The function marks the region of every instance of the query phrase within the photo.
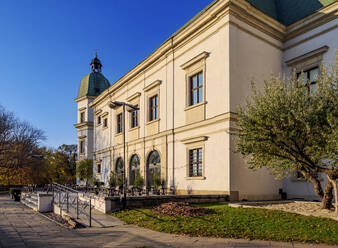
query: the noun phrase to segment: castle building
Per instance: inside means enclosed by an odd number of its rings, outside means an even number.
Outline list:
[[[279,190],[282,189],[289,197],[314,198],[313,186],[296,175],[284,180],[276,180],[266,168],[255,171],[250,170],[241,155],[234,153],[235,143],[229,132],[236,124],[236,108],[251,94],[250,81],[254,77],[258,83],[272,74],[282,74],[289,75],[294,68],[298,72],[303,71],[310,81],[318,73],[320,64],[334,64],[338,41],[337,20],[338,2],[333,0],[215,0],[171,36],[152,53],[120,79],[111,85],[101,72],[101,63],[96,56],[91,63],[91,73],[82,79],[78,97],[78,122],[75,126],[78,132],[79,158],[94,158],[94,176],[107,185],[112,171],[115,175],[122,174],[125,165],[128,185],[134,185],[135,177],[140,173],[149,187],[159,179],[169,188],[174,188],[178,194],[228,194],[232,200],[257,200],[280,199]],[[123,107],[112,103],[117,101],[137,106],[138,110],[128,107],[124,113]]]

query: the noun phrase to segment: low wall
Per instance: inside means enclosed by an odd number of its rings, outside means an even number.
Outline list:
[[[38,193],[38,211],[43,213],[45,212],[49,212],[53,211],[53,204],[52,206],[53,200],[53,196],[52,194],[42,193]]]
[[[126,205],[128,209],[129,208],[145,207],[154,206],[164,203],[169,202],[177,202],[200,203],[212,203],[229,201],[229,195],[171,195],[169,196],[143,196],[127,197]],[[117,197],[108,197],[104,198],[105,203],[106,201],[105,208],[105,213],[118,210],[122,208],[121,198]]]

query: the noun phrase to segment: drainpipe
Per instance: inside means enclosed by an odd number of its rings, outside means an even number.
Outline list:
[[[174,113],[175,107],[175,96],[174,98],[175,92],[174,94],[175,87],[174,66],[174,53],[173,40],[173,36],[171,39],[172,58],[172,67],[173,71],[172,73],[173,81],[172,85],[173,89],[173,94],[172,99],[173,103],[172,118],[172,123],[173,135],[172,133],[173,139],[173,143],[172,141],[173,147],[173,152],[172,177],[172,185],[176,191],[175,186],[175,124],[174,120],[175,121],[174,117],[175,117]]]

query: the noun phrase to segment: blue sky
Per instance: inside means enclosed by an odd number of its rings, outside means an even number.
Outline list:
[[[191,18],[211,2],[210,0],[61,0],[1,0],[0,15],[0,104],[8,110],[14,112],[20,119],[28,121],[36,127],[44,130],[48,140],[42,144],[55,147],[64,143],[69,144],[76,143],[76,131],[73,125],[76,121],[76,104],[73,99],[76,97],[81,78],[90,72],[90,61],[94,55],[96,48],[103,65],[103,73],[109,81],[113,83],[146,57],[173,33]]]

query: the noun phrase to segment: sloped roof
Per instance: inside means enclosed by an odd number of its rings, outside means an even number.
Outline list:
[[[77,98],[80,98],[86,96],[97,96],[106,89],[109,88],[110,84],[108,80],[106,79],[102,73],[98,72],[92,72],[82,78],[81,82],[78,95]]]
[[[281,23],[287,26],[292,24],[314,13],[323,7],[325,7],[337,1],[338,0],[247,0],[251,5],[260,10],[264,13],[275,19]]]

